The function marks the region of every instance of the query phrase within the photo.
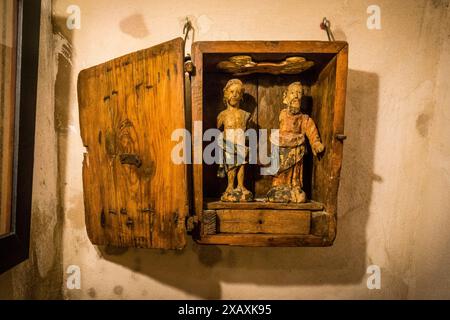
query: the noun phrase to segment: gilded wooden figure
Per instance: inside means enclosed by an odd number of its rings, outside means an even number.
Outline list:
[[[303,203],[307,201],[305,192],[303,190],[303,161],[306,150],[306,138],[309,142],[313,153],[316,156],[324,151],[324,146],[321,141],[316,125],[312,119],[301,111],[301,101],[303,94],[303,85],[299,82],[293,82],[283,94],[283,102],[287,107],[281,111],[279,119],[280,123],[280,128],[278,133],[271,136],[271,142],[279,151],[279,168],[277,174],[273,177],[272,187],[267,195],[268,202],[289,203]]]

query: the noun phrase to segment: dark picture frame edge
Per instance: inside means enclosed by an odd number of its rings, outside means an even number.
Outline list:
[[[39,49],[41,0],[17,0],[18,16],[17,22],[16,83],[15,94],[16,98],[15,107],[13,172],[11,233],[0,237],[0,275],[29,258],[33,174],[35,131]]]

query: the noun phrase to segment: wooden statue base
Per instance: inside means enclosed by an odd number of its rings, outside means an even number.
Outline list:
[[[283,186],[278,186],[274,187],[268,192],[267,196],[269,202],[280,203],[304,203],[307,201],[305,192],[299,187],[290,187],[286,185],[281,185]]]
[[[250,191],[237,188],[229,192],[225,192],[221,197],[221,201],[226,202],[249,202],[253,201],[253,195]]]

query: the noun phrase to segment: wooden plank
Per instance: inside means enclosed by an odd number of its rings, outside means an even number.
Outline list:
[[[312,88],[313,104],[312,116],[317,126],[323,143],[325,147],[325,151],[321,158],[313,158],[313,172],[312,195],[315,200],[325,204],[328,198],[330,179],[330,174],[332,163],[335,157],[333,148],[335,132],[333,126],[335,99],[336,71],[336,57],[329,64],[321,73],[317,82]]]
[[[224,53],[235,52],[258,53],[291,53],[295,52],[310,53],[337,53],[347,46],[347,42],[339,41],[332,42],[326,41],[201,41],[194,43],[194,46],[204,53]]]
[[[331,215],[327,218],[328,226],[328,237],[332,240],[336,238],[337,222],[337,201],[343,155],[343,142],[336,138],[338,134],[344,134],[345,103],[348,67],[348,48],[346,45],[338,54],[334,60],[324,69],[320,75],[317,83],[312,90],[314,101],[314,116],[319,119],[318,124],[319,129],[326,147],[325,156],[321,159],[314,159],[313,184],[312,190],[314,199],[324,203],[326,212]]]
[[[299,203],[271,203],[263,201],[259,201],[242,203],[238,203],[215,201],[206,201],[205,204],[207,210],[219,210],[223,209],[234,210],[294,210],[320,211],[322,211],[324,207],[322,203],[315,202]]]
[[[337,216],[337,202],[340,179],[343,157],[343,148],[344,144],[342,140],[339,140],[335,137],[339,134],[345,134],[344,130],[346,97],[348,70],[348,46],[345,46],[339,53],[337,56],[335,92],[334,110],[333,129],[335,133],[333,147],[333,155],[334,155],[330,171],[330,190],[328,194],[328,198],[326,202],[328,207],[326,212],[330,212]]]
[[[224,245],[233,246],[256,247],[322,247],[331,246],[332,242],[325,238],[312,235],[277,235],[233,234],[218,234],[220,235],[207,236],[197,240],[197,243],[207,245]]]
[[[240,211],[234,210],[217,210],[218,226],[218,233],[249,234],[294,234],[305,235],[310,233],[311,219],[311,211],[301,211],[287,210],[283,211],[273,210],[244,210]]]
[[[202,159],[203,155],[203,125],[202,127],[203,119],[203,55],[202,51],[195,41],[192,46],[192,59],[195,69],[195,73],[191,80],[191,96],[192,104],[191,108],[192,112],[192,124],[197,123],[199,126],[198,130],[192,130],[193,162],[192,170],[193,186],[193,208],[195,215],[197,215],[201,222],[203,209],[203,163]],[[203,234],[202,226],[200,223],[200,227],[198,230],[200,235]]]
[[[184,41],[180,38],[148,49],[136,52],[83,71],[79,74],[78,85],[81,135],[87,150],[84,158],[83,173],[84,195],[88,235],[94,244],[127,247],[173,249],[182,249],[186,243],[185,219],[188,213],[187,171],[185,165],[175,165],[171,158],[171,152],[176,143],[171,141],[172,131],[185,127],[184,98]]]
[[[337,235],[337,214],[338,194],[340,182],[340,178],[343,159],[343,145],[344,141],[337,139],[337,135],[344,134],[345,111],[348,71],[348,44],[337,55],[336,79],[333,127],[335,133],[333,147],[333,155],[334,155],[330,171],[330,182],[328,196],[326,200],[326,211],[332,214],[328,222],[329,227],[329,232],[328,237],[333,242]]]

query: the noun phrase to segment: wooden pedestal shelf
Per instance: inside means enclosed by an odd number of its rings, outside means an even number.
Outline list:
[[[251,202],[236,203],[230,202],[225,202],[210,200],[206,199],[205,208],[207,210],[218,210],[222,209],[239,210],[300,210],[317,211],[321,211],[324,209],[324,205],[320,203],[316,202],[310,202],[298,204],[290,203],[285,204],[283,203],[272,203],[266,202],[262,200]]]
[[[209,201],[204,204],[206,208],[203,212],[203,216],[207,218],[200,223],[202,235],[197,242],[205,244],[244,246],[328,246],[332,244],[333,231],[331,233],[329,227],[333,222],[333,216],[323,211],[325,205],[315,202],[299,204],[293,204],[269,203],[260,201],[244,203],[234,203],[215,201]]]

